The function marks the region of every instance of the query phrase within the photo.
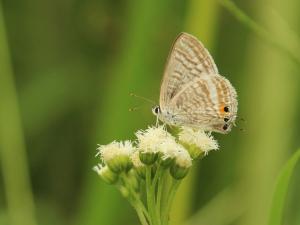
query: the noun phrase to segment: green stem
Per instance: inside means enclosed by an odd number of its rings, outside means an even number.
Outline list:
[[[150,224],[153,225],[154,225],[154,221],[152,208],[151,197],[152,199],[151,192],[151,167],[149,166],[147,167],[146,168],[146,188],[147,206],[150,216]]]
[[[128,181],[125,173],[124,173],[120,175],[122,181],[125,187],[128,189],[129,193],[129,197],[127,198],[136,211],[140,220],[143,225],[146,224],[148,225],[147,220],[150,221],[150,217],[146,208],[141,200],[141,198],[140,197],[132,187]]]
[[[130,195],[127,199],[132,206],[135,210],[142,225],[149,225],[146,218],[146,215],[145,215],[143,210],[135,200],[136,199],[131,198],[131,197]]]
[[[158,179],[161,174],[162,169],[160,165],[161,164],[158,164],[154,178],[152,184],[152,188],[154,188],[155,189]]]
[[[174,178],[170,189],[169,194],[167,198],[167,202],[166,207],[161,210],[163,210],[162,217],[163,217],[162,224],[164,225],[168,225],[169,219],[169,215],[174,198],[178,188],[181,182],[181,180],[176,180]]]
[[[219,1],[230,13],[236,17],[236,19],[249,28],[258,36],[264,40],[268,43],[276,48],[280,51],[289,56],[291,60],[292,60],[299,65],[300,65],[300,55],[292,49],[290,49],[283,45],[283,43],[277,40],[274,35],[267,30],[262,26],[257,23],[240,9],[241,8],[238,8],[236,4],[230,0],[219,0]]]
[[[157,200],[159,199],[157,198],[159,185],[157,185],[158,181],[161,181],[162,179],[162,175],[165,170],[164,167],[163,169],[159,163],[152,183],[152,191],[151,189],[154,199],[154,215],[158,224],[159,225],[161,225],[160,212],[160,198],[158,202]],[[160,180],[158,179],[161,178]],[[157,193],[156,191],[157,188]],[[159,191],[161,192],[161,190]],[[161,195],[161,193],[159,194]]]
[[[156,199],[156,209],[157,215],[160,221],[162,222],[161,219],[161,206],[162,202],[161,201],[161,197],[164,185],[165,174],[165,170],[161,169],[160,171],[160,175],[161,179],[158,180],[157,194]]]
[[[133,204],[132,204],[135,209],[140,221],[142,225],[148,225],[148,223],[142,210],[140,210],[138,206],[136,206]]]
[[[154,225],[159,225],[159,221],[156,215],[155,206],[155,187],[154,189],[152,185],[151,172],[151,168],[149,165],[146,169],[146,184],[147,202],[148,209],[150,216],[151,220],[151,224]]]

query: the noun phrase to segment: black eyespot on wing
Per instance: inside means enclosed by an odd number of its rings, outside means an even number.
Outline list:
[[[227,130],[228,128],[228,124],[226,124],[223,126],[223,130]]]
[[[227,106],[225,106],[224,109],[225,112],[229,112],[229,107]]]
[[[225,117],[224,120],[224,122],[228,122],[229,120],[230,119]]]

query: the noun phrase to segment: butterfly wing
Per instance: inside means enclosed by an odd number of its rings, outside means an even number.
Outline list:
[[[218,74],[218,70],[211,56],[201,42],[191,35],[186,33],[181,33],[177,38],[174,43],[168,58],[161,86],[160,95],[160,105],[162,109],[169,104],[173,97],[177,95],[182,89],[185,85],[191,81],[204,75],[211,74]]]
[[[184,125],[197,128],[200,128],[207,131],[215,131],[224,133],[229,132],[223,130],[224,120],[225,117],[230,119],[231,123],[234,123],[237,112],[237,95],[235,90],[231,84],[226,78],[216,74],[217,75],[205,75],[192,81],[185,85],[183,89],[173,98],[169,105],[168,110],[173,113],[175,120]],[[228,107],[228,112],[224,111],[224,106]]]

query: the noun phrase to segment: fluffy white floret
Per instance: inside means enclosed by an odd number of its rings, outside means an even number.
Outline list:
[[[136,134],[138,141],[138,149],[143,152],[151,152],[156,153],[159,151],[161,144],[165,141],[170,138],[173,138],[167,131],[164,126],[159,126],[157,127],[149,127],[148,129],[144,130],[140,130],[136,132]]]
[[[175,164],[176,164],[180,167],[184,168],[188,168],[192,166],[192,159],[188,152],[185,148],[181,147],[175,150],[177,151],[174,152],[175,156],[174,154],[175,160]]]
[[[159,151],[162,155],[162,159],[173,158],[175,157],[177,153],[182,147],[181,145],[176,142],[174,138],[167,138],[160,144],[159,149]]]
[[[130,141],[126,141],[122,142],[113,141],[113,142],[107,145],[102,145],[97,148],[98,152],[99,150],[98,154],[105,163],[117,157],[122,156],[126,156],[130,157],[133,152],[134,152],[134,148],[131,142]]]
[[[179,134],[179,138],[180,142],[191,145],[194,145],[201,149],[205,154],[212,150],[216,150],[220,147],[219,146],[216,140],[212,136],[208,134],[203,131],[199,130],[195,130],[191,128],[185,127],[184,126]]]
[[[134,167],[137,168],[143,167],[145,166],[141,161],[139,155],[139,151],[135,151],[131,156],[131,160],[133,164]]]

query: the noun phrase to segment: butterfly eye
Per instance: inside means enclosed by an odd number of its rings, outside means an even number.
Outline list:
[[[230,119],[225,117],[224,120],[224,122],[228,122],[229,120]]]
[[[229,112],[229,107],[227,106],[225,106],[224,109],[225,112]]]
[[[155,106],[153,109],[154,114],[156,114],[156,115],[160,113],[160,107],[159,106]]]
[[[158,114],[159,112],[159,108],[157,106],[155,109],[155,113]]]
[[[226,124],[223,126],[223,130],[227,130],[228,128],[228,124]]]

